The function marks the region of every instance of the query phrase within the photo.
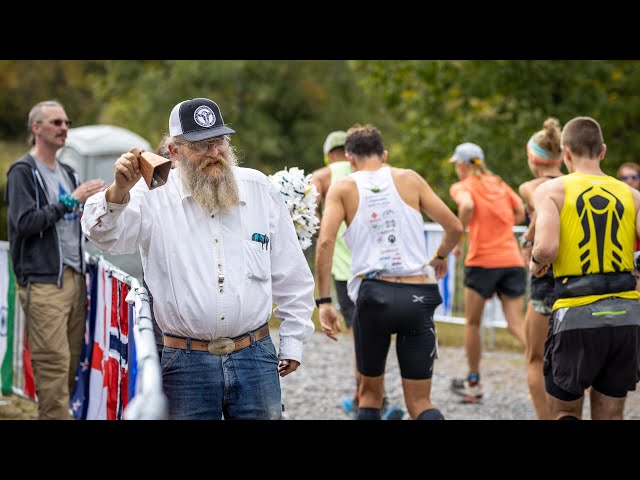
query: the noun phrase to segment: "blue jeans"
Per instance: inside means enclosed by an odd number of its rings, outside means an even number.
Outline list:
[[[161,361],[164,391],[168,399],[170,419],[217,420],[224,419],[280,419],[282,411],[280,381],[277,370],[278,358],[271,337],[267,336],[248,347],[224,356],[217,356],[205,351],[197,351],[164,347]]]

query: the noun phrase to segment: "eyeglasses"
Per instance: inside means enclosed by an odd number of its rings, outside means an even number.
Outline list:
[[[631,180],[638,180],[640,177],[638,174],[634,174],[632,175],[624,175],[620,176],[620,180],[624,181]]]
[[[55,119],[53,120],[49,120],[49,123],[58,127],[60,127],[64,122],[68,128],[69,127],[72,125],[72,121],[71,120]],[[42,123],[42,121],[38,121],[38,123]]]
[[[224,136],[216,137],[210,140],[197,142],[193,142],[177,143],[177,145],[186,145],[188,148],[197,153],[204,153],[208,151],[211,147],[215,147],[219,151],[224,151],[228,145],[229,137],[225,135]]]

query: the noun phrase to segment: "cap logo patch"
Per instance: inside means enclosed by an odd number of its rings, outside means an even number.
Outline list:
[[[204,105],[197,108],[194,113],[194,121],[202,127],[207,128],[212,126],[215,124],[216,118],[214,113],[209,106]]]

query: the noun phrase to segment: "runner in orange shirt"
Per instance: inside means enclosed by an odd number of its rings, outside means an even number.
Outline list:
[[[483,395],[480,379],[481,338],[480,325],[485,301],[497,293],[500,297],[509,331],[524,345],[523,317],[526,280],[523,261],[517,241],[513,233],[513,226],[524,221],[524,207],[521,199],[501,178],[488,171],[484,162],[484,153],[478,145],[471,143],[464,143],[457,146],[450,162],[455,163],[455,169],[460,181],[450,186],[450,194],[458,206],[458,215],[464,227],[468,229],[469,247],[465,260],[464,299],[465,309],[465,348],[468,364],[468,375],[466,379],[453,379],[451,387],[454,392],[463,396],[465,402],[479,402]]]

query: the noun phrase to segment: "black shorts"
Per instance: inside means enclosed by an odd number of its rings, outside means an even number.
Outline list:
[[[435,327],[433,317],[434,309],[443,302],[436,284],[404,284],[375,279],[364,279],[359,290],[354,318],[354,335],[357,367],[359,372],[366,376],[376,377],[383,374],[392,334],[396,333],[396,351],[402,378],[419,380],[430,379],[433,373],[433,362],[436,356],[437,347]]]
[[[465,276],[464,281],[465,286],[474,290],[480,294],[485,299],[491,298],[495,293],[509,297],[517,297],[525,294],[526,286],[526,278],[524,268],[520,267],[494,268],[488,268],[469,266],[464,269]]]
[[[334,279],[337,297],[337,302],[339,306],[339,309],[342,314],[344,318],[345,323],[348,328],[351,328],[353,324],[353,318],[355,307],[347,292],[347,281],[340,281]]]
[[[611,297],[583,306],[557,309],[550,318],[548,336],[545,344],[543,370],[546,390],[549,394],[563,401],[573,401],[582,397],[585,389],[591,386],[598,392],[611,397],[624,398],[628,391],[634,391],[640,378],[640,303],[636,300]]]

